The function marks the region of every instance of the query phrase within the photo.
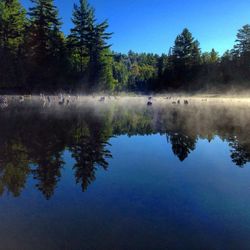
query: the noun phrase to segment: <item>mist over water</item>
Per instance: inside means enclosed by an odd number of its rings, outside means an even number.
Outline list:
[[[173,97],[159,96],[150,98],[152,105],[147,105],[149,97],[105,97],[105,101],[100,100],[101,96],[80,97],[76,102],[72,98],[69,105],[59,105],[57,98],[46,105],[40,97],[25,97],[24,103],[18,98],[9,101],[8,107],[0,110],[0,211],[1,215],[0,236],[1,244],[4,249],[17,249],[20,245],[25,249],[202,249],[247,249],[249,245],[250,221],[249,181],[250,175],[250,117],[248,100],[227,98],[215,99],[204,97]],[[184,104],[185,99],[189,104]]]

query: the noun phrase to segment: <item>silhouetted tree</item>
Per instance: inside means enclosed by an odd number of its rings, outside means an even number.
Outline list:
[[[232,52],[233,52],[234,58],[237,62],[237,66],[240,68],[241,74],[242,74],[246,77],[242,80],[250,79],[250,75],[249,71],[250,67],[250,25],[248,24],[249,25],[244,25],[239,31],[237,35],[236,44]]]
[[[189,30],[185,28],[181,34],[177,36],[174,46],[172,50],[172,58],[173,68],[175,76],[175,81],[177,85],[174,87],[178,87],[183,82],[187,82],[193,80],[200,64],[201,62],[201,57],[199,45],[199,42],[193,38],[193,37]]]
[[[75,65],[79,65],[78,67],[81,73],[85,72],[85,77],[80,76],[85,79],[88,83],[87,87],[90,89],[107,90],[114,88],[114,81],[112,73],[112,55],[110,51],[109,52],[110,45],[107,44],[107,40],[109,40],[111,36],[111,33],[107,33],[106,30],[108,26],[107,20],[101,23],[96,23],[95,14],[94,9],[89,6],[87,0],[80,0],[79,6],[74,4],[74,10],[72,19],[74,26],[69,37],[69,45],[72,50],[73,61]]]
[[[76,71],[80,71],[82,73],[86,70],[88,59],[89,61],[88,43],[89,33],[94,27],[94,12],[93,8],[91,8],[87,1],[88,0],[80,0],[79,2],[79,6],[75,4],[74,3],[74,8],[72,20],[74,26],[71,30],[71,33],[68,38],[69,42],[69,46],[72,52],[72,58],[74,66],[75,64]]]
[[[5,87],[14,87],[23,83],[22,80],[23,69],[22,66],[23,63],[22,58],[22,48],[24,37],[24,32],[26,20],[25,15],[25,10],[21,5],[18,0],[1,0],[0,3],[0,55],[2,63],[0,69],[0,86]],[[19,81],[19,83],[16,82]]]
[[[40,84],[46,84],[50,83],[53,78],[53,82],[58,76],[58,64],[61,60],[63,56],[61,55],[64,51],[64,43],[63,36],[60,30],[61,23],[58,17],[58,11],[53,2],[53,0],[31,0],[34,6],[29,9],[30,23],[28,37],[28,42],[29,50],[27,51],[30,62],[30,67],[32,68],[33,72],[32,71],[30,82]],[[46,85],[47,89],[51,86]]]

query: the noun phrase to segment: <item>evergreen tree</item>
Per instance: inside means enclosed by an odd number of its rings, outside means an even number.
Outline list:
[[[76,70],[81,72],[82,74],[86,65],[86,59],[89,55],[88,50],[88,45],[89,33],[93,30],[94,26],[94,12],[93,8],[91,8],[87,1],[88,0],[80,0],[79,5],[79,6],[75,4],[74,7],[73,16],[72,21],[75,27],[71,29],[71,33],[69,37],[69,46],[72,52],[72,54],[74,58],[74,63],[76,66]]]
[[[29,33],[30,31],[30,41],[32,46],[31,49],[32,53],[38,62],[42,62],[55,53],[53,45],[55,40],[60,37],[60,31],[59,33],[61,23],[59,21],[57,8],[53,5],[53,0],[31,0],[34,5],[35,6],[30,8],[29,13],[31,23]]]
[[[57,63],[59,62],[64,52],[64,45],[63,36],[60,30],[61,25],[60,21],[58,17],[58,10],[54,5],[53,0],[31,0],[34,6],[29,9],[30,23],[28,41],[29,48],[28,53],[29,58],[31,59],[31,63],[34,67],[34,71],[32,75],[32,82],[39,76],[41,82],[47,81],[54,76],[58,74],[58,67]]]
[[[242,80],[249,80],[250,78],[249,67],[250,69],[250,25],[248,24],[249,25],[244,25],[239,31],[237,35],[236,44],[232,52],[234,56],[234,59],[236,63],[236,67],[240,73]]]
[[[76,68],[81,74],[81,79],[84,78],[88,83],[88,89],[94,89],[98,88],[99,90],[106,89],[113,89],[114,85],[114,82],[112,70],[112,54],[109,49],[110,45],[107,44],[107,40],[110,39],[111,33],[107,33],[106,30],[108,26],[107,20],[101,23],[96,23],[95,12],[93,8],[92,9],[86,0],[80,0],[79,5],[74,5],[74,8],[72,21],[75,27],[71,29],[71,33],[69,37],[69,44],[72,51],[74,64],[78,66]],[[85,73],[83,78],[83,73]]]
[[[0,48],[3,49],[8,49],[13,51],[11,52],[17,52],[20,46],[23,41],[23,35],[25,24],[25,11],[23,7],[21,5],[18,0],[1,0],[0,3]]]
[[[222,81],[224,84],[229,82],[232,81],[234,76],[233,76],[235,72],[234,60],[234,56],[232,52],[232,51],[227,50],[223,55],[221,58],[221,62],[219,66],[220,66],[220,70],[222,78]]]
[[[198,41],[194,39],[190,31],[186,28],[185,28],[181,34],[177,36],[172,52],[172,56],[175,78],[176,80],[179,84],[184,81],[192,81],[196,73],[201,62],[201,54]]]
[[[111,33],[107,33],[106,30],[108,26],[107,20],[103,22],[92,27],[90,27],[90,31],[88,35],[88,43],[89,61],[89,65],[88,69],[89,73],[89,81],[96,85],[100,89],[113,89],[113,84],[114,82],[112,74],[112,55],[109,49],[110,45],[107,44],[107,40],[110,39]]]
[[[174,61],[175,63],[184,67],[190,67],[194,65],[196,65],[200,63],[200,53],[199,42],[193,38],[193,37],[189,30],[185,28],[180,36],[179,34],[175,40],[175,44],[173,48],[173,53]]]
[[[26,21],[24,8],[21,5],[18,0],[1,0],[0,3],[0,55],[1,59],[4,63],[0,66],[0,85],[4,86],[13,87],[21,83],[21,74],[22,62],[20,61],[21,57],[22,48],[23,42],[23,35]]]
[[[239,55],[237,56],[242,56],[249,55],[250,53],[250,25],[248,24],[249,25],[244,25],[239,31],[237,35],[236,44],[234,48],[234,51]]]
[[[210,53],[210,62],[213,63],[217,63],[219,60],[219,53],[214,50],[216,49],[213,48]]]

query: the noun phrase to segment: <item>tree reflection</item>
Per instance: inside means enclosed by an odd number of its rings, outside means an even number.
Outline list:
[[[82,191],[86,191],[96,178],[96,173],[98,169],[108,170],[109,160],[112,156],[109,141],[114,136],[126,135],[130,136],[141,135],[150,135],[159,133],[167,137],[167,141],[172,145],[172,150],[181,162],[186,160],[191,152],[195,150],[198,139],[205,139],[211,141],[218,136],[224,141],[228,141],[231,151],[232,162],[239,167],[244,167],[250,160],[250,138],[246,135],[250,134],[249,122],[250,116],[248,110],[242,115],[243,109],[234,111],[214,107],[208,110],[192,107],[193,109],[173,107],[139,107],[111,106],[98,112],[92,107],[86,107],[78,112],[72,110],[56,113],[38,108],[23,110],[19,107],[12,110],[0,113],[0,196],[7,192],[16,197],[21,194],[29,177],[35,180],[37,189],[41,192],[46,199],[50,199],[54,194],[59,184],[64,166],[64,155],[65,149],[71,153],[74,163],[72,167],[76,183],[81,185]],[[223,115],[225,119],[218,119]]]
[[[240,167],[244,167],[249,161],[250,163],[250,150],[246,147],[248,146],[243,145],[239,142],[237,138],[234,138],[229,140],[229,144],[231,148],[231,156],[232,160],[236,165]]]
[[[9,144],[1,146],[0,157],[0,192],[1,196],[5,191],[12,193],[14,197],[18,197],[21,193],[25,186],[26,182],[28,176],[30,171],[29,164],[29,160],[26,148],[21,144],[17,142],[10,142]]]
[[[47,158],[43,158],[39,160],[36,164],[37,164],[37,166],[32,172],[34,179],[38,181],[37,185],[36,186],[42,193],[45,197],[46,199],[50,199],[54,193],[55,188],[56,188],[61,176],[61,168],[63,167],[64,163],[59,152],[55,155]]]
[[[102,140],[98,135],[92,136],[87,136],[81,135],[78,139],[71,147],[72,155],[76,162],[73,168],[75,171],[76,182],[81,184],[82,191],[86,191],[88,187],[95,179],[95,174],[98,166],[101,166],[104,170],[108,170],[108,163],[106,159],[112,157],[111,152],[105,148],[109,144]]]
[[[61,177],[61,171],[64,165],[64,162],[62,158],[63,151],[65,150],[66,143],[65,138],[67,138],[66,134],[67,128],[67,121],[62,128],[61,125],[63,124],[57,119],[53,119],[42,118],[38,119],[39,123],[33,122],[31,127],[29,127],[29,132],[31,140],[26,140],[27,147],[29,148],[30,158],[31,161],[35,167],[32,171],[33,178],[37,181],[36,186],[38,190],[42,192],[46,199],[50,199],[53,195],[59,181]]]
[[[195,150],[196,143],[196,139],[194,139],[188,136],[177,133],[171,133],[167,135],[167,141],[171,143],[172,145],[172,149],[174,154],[178,157],[180,161],[184,161],[188,157],[191,152]]]

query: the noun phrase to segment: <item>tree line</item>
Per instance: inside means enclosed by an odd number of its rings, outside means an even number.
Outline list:
[[[127,55],[111,51],[111,46],[109,41],[113,34],[108,31],[109,26],[107,19],[101,22],[97,21],[94,8],[90,6],[87,0],[81,0],[73,6],[72,21],[72,28],[67,36],[61,30],[62,23],[53,0],[31,0],[31,6],[27,11],[18,0],[0,0],[0,55],[1,59],[0,76],[0,90],[20,91],[43,90],[50,91],[61,90],[81,90],[86,92],[97,91],[145,91],[208,90],[212,88],[228,89],[233,86],[240,87],[250,87],[250,25],[243,26],[238,32],[234,48],[227,51],[221,56],[213,48],[211,52],[202,52],[198,41],[193,36],[191,32],[186,28],[178,35],[168,53],[160,55],[149,53],[136,53],[130,50]]]

